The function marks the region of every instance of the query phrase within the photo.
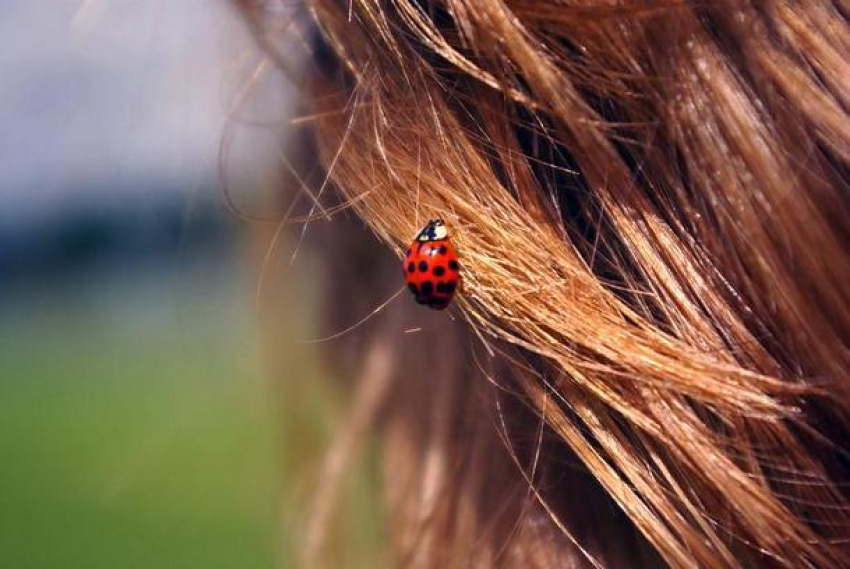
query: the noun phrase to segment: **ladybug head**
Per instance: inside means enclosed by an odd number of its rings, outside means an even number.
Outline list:
[[[439,219],[431,219],[426,225],[417,235],[416,240],[420,242],[425,242],[446,239],[448,234],[443,220]]]

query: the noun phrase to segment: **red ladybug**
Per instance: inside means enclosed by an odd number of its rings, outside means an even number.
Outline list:
[[[445,309],[450,303],[461,282],[460,269],[455,251],[448,237],[448,233],[443,221],[439,219],[429,220],[406,251],[404,258],[404,269],[405,281],[410,292],[414,295],[416,302],[437,310]]]

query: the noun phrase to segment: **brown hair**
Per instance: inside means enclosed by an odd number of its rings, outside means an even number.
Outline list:
[[[355,437],[379,416],[393,563],[402,566],[655,566],[839,566],[848,562],[847,456],[845,450],[850,383],[850,234],[848,188],[850,157],[850,32],[847,3],[830,1],[714,0],[707,2],[622,0],[311,0],[309,10],[323,38],[313,50],[319,61],[311,87],[311,126],[329,182],[381,240],[399,252],[427,217],[445,218],[463,262],[465,286],[452,315],[425,315],[425,333],[403,334],[417,308],[406,302],[352,333],[365,356],[358,402],[325,471],[327,485],[340,477]],[[275,53],[274,2],[237,1],[265,45]],[[340,322],[383,300],[360,285],[332,296]],[[331,494],[323,491],[308,542],[308,563],[318,562]],[[363,271],[364,255],[349,254],[350,239],[336,239],[335,271]],[[371,267],[374,282],[399,282],[400,268],[379,255]]]

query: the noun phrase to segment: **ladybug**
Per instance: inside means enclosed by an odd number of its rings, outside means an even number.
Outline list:
[[[455,250],[449,239],[447,230],[443,221],[439,219],[432,219],[419,232],[411,245],[406,251],[404,258],[404,267],[405,283],[417,302],[436,310],[443,310],[448,306],[461,282],[460,268]]]

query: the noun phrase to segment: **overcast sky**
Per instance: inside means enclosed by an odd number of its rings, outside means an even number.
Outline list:
[[[82,200],[121,200],[121,192],[160,191],[171,184],[171,191],[191,191],[213,175],[227,98],[233,94],[233,87],[252,63],[244,48],[248,45],[243,28],[221,0],[1,0],[0,5],[0,35],[4,43],[0,55],[0,223],[28,218]],[[139,180],[165,181],[161,183],[139,184]]]

